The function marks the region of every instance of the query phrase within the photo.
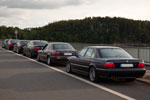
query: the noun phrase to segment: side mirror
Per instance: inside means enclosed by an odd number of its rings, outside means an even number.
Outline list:
[[[81,55],[77,55],[78,58],[82,58],[82,56]]]

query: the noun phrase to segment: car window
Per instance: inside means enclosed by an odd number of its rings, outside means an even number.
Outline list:
[[[12,40],[9,42],[13,43],[17,43],[19,41],[17,40]]]
[[[37,41],[32,43],[35,45],[38,46],[44,46],[48,43],[44,41]]]
[[[84,56],[84,55],[87,50],[87,48],[83,48],[80,52],[78,56],[79,56],[79,58]]]
[[[27,45],[28,41],[21,41],[20,44],[23,45]]]
[[[100,55],[101,53],[102,58],[131,58],[133,57],[124,50],[120,48],[105,48],[103,49],[99,49]]]
[[[53,47],[54,50],[62,49],[73,50],[75,49],[69,44],[54,44]]]
[[[92,55],[94,51],[94,49],[90,48],[89,48],[86,53],[85,56],[85,58],[91,58]]]
[[[47,51],[50,45],[46,44],[43,48],[43,51]]]
[[[94,50],[91,56],[91,58],[94,58],[95,56],[95,52]]]

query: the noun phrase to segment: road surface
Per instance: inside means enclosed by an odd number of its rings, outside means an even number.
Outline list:
[[[128,99],[149,100],[150,98],[150,85],[145,83],[142,83],[137,81],[129,83],[120,81],[115,81],[107,80],[103,82],[101,82],[97,84],[90,82],[87,77],[81,75],[73,74],[73,76],[70,75],[65,72],[65,66],[60,65],[54,66],[49,66],[43,63],[39,63],[37,62],[33,59],[29,59],[21,55],[17,55],[4,49],[0,48],[0,100],[123,100]]]

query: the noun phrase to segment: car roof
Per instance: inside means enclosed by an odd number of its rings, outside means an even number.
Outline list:
[[[70,43],[62,42],[51,42],[48,44],[68,44]]]
[[[97,48],[95,49],[102,48],[119,48],[121,47],[109,46],[87,46],[87,48]]]
[[[32,40],[30,41],[37,42],[44,42],[42,41],[46,42],[48,41],[42,40]]]

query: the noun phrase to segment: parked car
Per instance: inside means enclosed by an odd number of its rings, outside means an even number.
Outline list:
[[[66,62],[68,57],[73,56],[77,56],[77,52],[78,54],[77,50],[74,49],[71,44],[62,42],[53,42],[51,43],[50,43],[41,50],[38,51],[38,53],[37,60],[39,61],[43,61],[47,62],[48,65],[51,65],[58,62],[60,63],[61,62],[65,63]]]
[[[8,40],[9,39],[6,39],[2,41],[2,48],[6,48],[6,44]]]
[[[23,51],[23,47],[26,46],[28,45],[26,44],[30,41],[28,40],[21,40],[17,42],[16,45],[14,45],[13,51],[18,53],[22,53]]]
[[[6,43],[6,49],[11,50],[13,50],[14,45],[20,40],[14,39],[9,39]]]
[[[74,72],[83,73],[89,76],[90,81],[95,82],[96,82],[103,78],[110,78],[114,77],[120,79],[118,78],[122,78],[126,80],[127,81],[131,81],[129,82],[136,80],[136,78],[140,78],[145,74],[146,70],[144,67],[144,61],[136,58],[134,58],[124,50],[123,49],[118,47],[104,46],[90,46],[82,49],[79,54],[78,57],[74,56],[75,57],[70,57],[68,58],[68,62],[66,66],[66,71],[69,73]]]
[[[43,40],[30,40],[32,41],[28,42],[27,46],[24,46],[23,51],[23,55],[25,55],[31,58],[34,56],[35,58],[37,56],[38,50],[42,49],[47,43],[48,45],[48,42]]]

